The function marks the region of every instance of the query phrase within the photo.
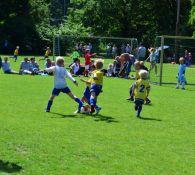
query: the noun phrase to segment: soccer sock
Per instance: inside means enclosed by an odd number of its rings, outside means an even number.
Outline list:
[[[50,110],[51,107],[53,102],[52,100],[49,100],[47,106],[47,110]]]
[[[138,106],[138,110],[137,114],[139,117],[142,110],[142,106],[140,106],[142,105]]]
[[[183,81],[182,86],[183,90],[185,87],[185,83]]]
[[[75,101],[79,104],[78,108],[80,111],[80,109],[83,105],[82,101],[78,98],[75,98]]]
[[[92,106],[96,106],[96,100],[94,98],[90,98],[90,105]]]

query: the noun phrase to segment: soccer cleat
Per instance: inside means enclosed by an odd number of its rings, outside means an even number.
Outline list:
[[[79,114],[80,112],[80,110],[77,110],[73,113],[75,114]]]
[[[183,87],[180,89],[185,90],[185,88]]]
[[[150,104],[151,102],[152,101],[147,98],[146,100],[146,104]]]
[[[94,106],[91,106],[90,114],[93,114],[95,111]]]
[[[130,97],[125,100],[134,101],[134,98],[132,97]]]
[[[45,112],[50,112],[50,110],[49,109],[45,109]]]
[[[102,108],[101,107],[97,107],[96,110],[96,114],[98,114]]]
[[[179,86],[176,86],[176,89],[179,89]]]

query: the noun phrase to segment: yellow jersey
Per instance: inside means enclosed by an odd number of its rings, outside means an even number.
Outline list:
[[[46,56],[48,57],[50,54],[50,50],[46,50],[45,55]]]
[[[139,99],[146,100],[147,97],[149,93],[150,89],[150,85],[148,81],[143,79],[140,79],[135,82],[135,87],[134,91],[135,99]]]
[[[135,80],[139,80],[140,79],[139,70],[136,70],[135,75]]]
[[[14,51],[14,55],[18,55],[19,53],[19,49],[15,49]]]
[[[92,84],[103,85],[103,72],[100,71],[100,70],[96,70],[92,72],[92,81],[91,82]]]
[[[92,79],[91,77],[88,81],[87,79],[86,85],[87,87],[91,87]]]

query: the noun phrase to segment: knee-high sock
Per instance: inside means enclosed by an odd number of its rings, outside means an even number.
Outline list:
[[[131,86],[129,90],[130,97],[133,97],[133,93],[132,88]]]
[[[142,110],[142,105],[141,105],[139,106],[138,107],[138,111],[137,113],[139,116]]]
[[[52,100],[49,100],[47,106],[47,110],[50,110],[51,107],[53,102]]]
[[[90,105],[95,107],[96,105],[96,101],[94,97],[90,97]]]
[[[78,98],[75,98],[75,101],[79,104],[78,109],[80,109],[83,105],[82,101]]]

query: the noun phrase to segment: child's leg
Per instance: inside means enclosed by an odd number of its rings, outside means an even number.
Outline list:
[[[49,100],[47,105],[46,112],[50,112],[50,109],[53,103],[53,101],[56,96],[57,95],[53,95],[53,93]]]
[[[78,98],[71,93],[73,92],[66,93],[69,95],[70,99],[71,98],[80,105],[78,107],[78,112],[80,112],[80,110],[83,105],[82,101]]]
[[[145,101],[143,101],[139,99],[137,100],[135,100],[135,110],[137,111],[137,115],[135,116],[140,117],[140,114],[142,110],[142,106],[144,102]]]
[[[142,105],[141,103],[138,107],[137,113],[137,117],[140,117],[140,114],[142,110]]]
[[[133,93],[133,89],[132,91],[133,87],[133,84],[129,89],[129,93],[130,95],[128,99],[127,100],[133,101],[134,100]]]
[[[91,112],[92,113],[96,112],[95,111],[95,108],[97,100],[97,98],[95,94],[95,92],[91,92],[90,100]]]

